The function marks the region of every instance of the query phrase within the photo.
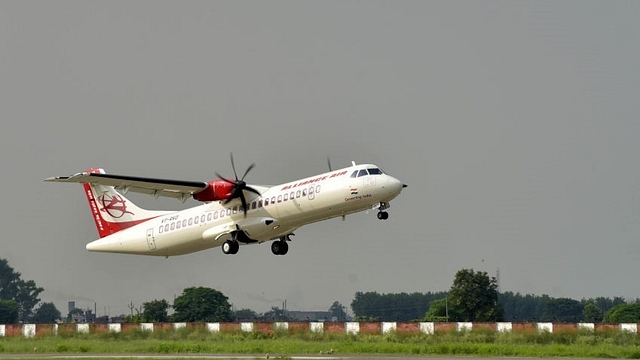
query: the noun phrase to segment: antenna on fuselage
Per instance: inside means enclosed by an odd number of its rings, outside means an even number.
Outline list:
[[[352,166],[356,166],[356,165],[355,161],[352,161]]]
[[[332,170],[331,162],[329,157],[327,157],[327,163],[330,173]]]

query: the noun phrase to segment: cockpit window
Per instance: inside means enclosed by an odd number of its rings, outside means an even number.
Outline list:
[[[350,177],[352,178],[356,178],[357,176],[358,172],[357,170],[353,172]]]
[[[377,168],[369,168],[368,171],[370,175],[382,175],[383,173],[381,169]]]
[[[363,169],[359,171],[358,176],[359,177],[366,176],[368,175],[367,170]]]

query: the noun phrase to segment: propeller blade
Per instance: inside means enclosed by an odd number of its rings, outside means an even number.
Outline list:
[[[246,217],[248,208],[246,199],[244,193],[245,190],[256,194],[260,196],[260,192],[255,189],[248,186],[244,180],[248,173],[255,167],[255,163],[253,163],[247,168],[242,177],[243,178],[238,179],[233,156],[233,153],[230,153],[230,159],[232,167],[234,173],[235,181],[230,180],[217,173],[215,173],[218,178],[228,183],[234,185],[230,195],[222,204],[227,204],[237,198],[241,198],[240,199],[245,218]]]
[[[248,186],[246,186],[244,190],[252,192],[260,196],[261,194],[260,192],[253,188]]]
[[[233,155],[234,154],[230,153],[230,158],[232,167],[234,174],[236,180],[238,180],[238,178],[235,167]]]
[[[247,204],[246,200],[244,196],[241,191],[240,199],[241,201],[244,214],[244,217],[246,217],[247,211]]]
[[[227,179],[216,172],[215,174],[219,179],[231,184],[235,184],[235,182],[228,179]]]
[[[252,163],[247,169],[244,174],[240,180],[244,180],[244,179],[251,169],[255,167],[255,163]]]
[[[241,190],[236,187],[234,187],[229,198],[225,200],[224,204],[228,204],[230,202],[234,199],[238,197],[238,193],[239,191],[241,196],[242,194]]]

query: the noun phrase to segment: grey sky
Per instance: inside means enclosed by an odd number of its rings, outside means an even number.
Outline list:
[[[128,304],[164,298],[170,301],[187,286],[208,286],[222,291],[236,307],[265,311],[287,299],[288,309],[327,309],[335,299],[348,306],[356,291],[417,292],[448,290],[456,271],[466,267],[500,274],[501,290],[575,298],[602,296],[639,297],[640,221],[640,105],[639,1],[488,2],[434,1],[379,1],[43,2],[5,1],[0,3],[0,160],[3,167],[0,253],[16,270],[46,289],[41,297],[65,312],[68,299],[110,315],[129,313]],[[300,228],[287,256],[274,257],[267,245],[243,247],[237,256],[225,256],[217,249],[169,259],[85,252],[84,245],[98,236],[79,185],[42,183],[42,179],[100,166],[113,173],[195,180],[214,179],[214,171],[230,175],[229,152],[233,151],[238,169],[257,162],[248,180],[256,184],[276,184],[326,171],[327,155],[336,168],[352,161],[373,163],[410,185],[392,204],[389,221],[378,221],[372,211]],[[142,207],[177,209],[185,207],[177,201],[130,195]]]

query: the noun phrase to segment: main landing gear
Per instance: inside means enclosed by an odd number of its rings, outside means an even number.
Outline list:
[[[291,241],[290,236],[291,235],[287,235],[280,238],[281,239],[273,242],[272,242],[271,246],[271,250],[274,255],[283,255],[287,254],[288,250],[288,246],[287,241]]]
[[[222,245],[222,252],[225,254],[237,254],[239,248],[240,242],[246,244],[255,242],[257,241],[250,238],[236,225],[236,231],[231,232],[231,239],[225,241]]]
[[[239,242],[236,240],[227,240],[223,243],[222,248],[222,252],[225,254],[235,254],[238,252],[239,248]]]
[[[390,207],[389,203],[385,202],[381,202],[379,207],[379,211],[377,214],[377,218],[380,220],[387,220],[389,216],[388,212],[384,211]]]

